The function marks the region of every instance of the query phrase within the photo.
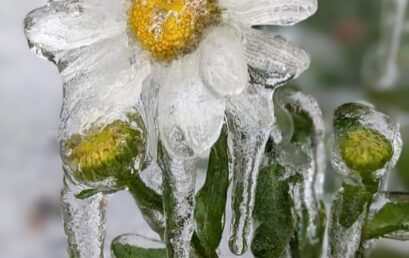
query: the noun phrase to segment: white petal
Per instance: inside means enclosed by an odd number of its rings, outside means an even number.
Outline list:
[[[273,37],[265,33],[252,29],[248,29],[244,33],[246,53],[250,72],[251,80],[257,83],[265,84],[274,87],[280,85],[292,79],[296,78],[309,67],[310,61],[309,55],[303,50],[294,45],[294,44],[279,36]]]
[[[218,94],[225,97],[228,96],[238,95],[246,88],[249,77],[245,54],[243,46],[241,43],[241,38],[237,31],[231,27],[227,26],[218,26],[209,33],[204,40],[201,47],[202,55],[200,66],[201,76],[206,86],[213,90]]]
[[[25,20],[25,32],[31,48],[39,54],[49,59],[53,58],[55,54],[61,51],[74,49],[91,45],[103,40],[114,37],[121,33],[124,33],[126,28],[126,19],[117,16],[117,12],[113,10],[109,10],[105,4],[99,4],[86,1],[65,0],[67,1],[54,1],[45,6],[35,10],[28,14]]]
[[[131,51],[127,44],[127,35],[124,34],[117,37],[99,42],[89,47],[74,50],[59,58],[64,67],[60,66],[64,87],[64,103],[61,116],[60,133],[60,138],[65,138],[88,129],[96,123],[104,125],[119,119],[126,119],[126,115],[135,107],[141,92],[142,84],[143,80],[149,75],[151,69],[148,57],[143,56],[142,51],[137,58],[138,62],[134,63],[130,57]]]
[[[250,25],[275,25],[286,26],[295,24],[309,17],[315,13],[318,5],[316,0],[220,0],[219,4],[230,12],[239,20]]]
[[[164,76],[161,81],[159,92],[158,122],[161,140],[166,149],[174,155],[184,159],[198,156],[210,148],[218,138],[224,119],[225,99],[214,95],[204,84],[200,77],[199,68],[199,57],[196,53],[185,56],[180,60],[174,61],[171,66],[164,69]]]

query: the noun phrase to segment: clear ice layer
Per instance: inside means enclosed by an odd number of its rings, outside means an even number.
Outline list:
[[[255,30],[251,26],[264,24],[281,25],[291,25],[303,20],[314,13],[317,8],[317,0],[271,1],[262,0],[248,1],[217,0],[220,11],[220,21],[210,29],[203,31],[203,36],[196,49],[172,62],[156,62],[149,53],[142,48],[131,34],[128,21],[128,13],[131,1],[100,0],[50,0],[48,4],[30,13],[25,20],[25,32],[31,49],[41,56],[55,63],[62,77],[64,97],[58,138],[62,142],[74,135],[85,135],[90,128],[106,126],[117,120],[127,121],[128,112],[135,111],[141,116],[147,130],[146,159],[135,165],[144,169],[123,187],[131,192],[146,220],[165,243],[169,257],[183,258],[191,256],[191,240],[194,235],[194,206],[197,160],[212,147],[219,137],[222,126],[227,122],[230,132],[232,163],[230,172],[233,176],[233,214],[230,247],[235,254],[245,253],[251,235],[251,227],[257,177],[264,153],[267,140],[273,135],[279,143],[279,133],[275,121],[272,95],[276,88],[297,77],[308,68],[310,61],[307,53],[281,37],[274,37]],[[99,185],[96,189],[88,189],[82,184],[72,182],[67,178],[62,200],[65,225],[71,254],[77,257],[97,258],[103,257],[104,223],[104,210],[105,200]],[[121,236],[113,244],[150,247],[148,243],[135,241],[129,236]],[[194,0],[187,3],[195,8],[204,6],[202,0]],[[77,199],[79,191],[88,194],[85,199]],[[319,179],[308,179],[308,188]]]
[[[103,253],[103,249],[105,238],[105,213],[106,201],[103,194],[99,193],[84,200],[80,200],[76,196],[78,193],[84,190],[83,188],[76,186],[67,178],[65,178],[61,201],[62,203],[62,214],[64,222],[64,226],[68,241],[68,252],[70,257],[87,258],[99,258],[104,257]]]
[[[286,122],[290,124],[291,129],[285,132],[287,125],[281,133],[289,135],[283,137],[283,141],[275,147],[278,162],[285,168],[287,178],[297,175],[301,177],[301,180],[296,181],[292,191],[296,216],[297,233],[295,237],[298,247],[292,247],[292,252],[296,255],[300,255],[305,252],[311,253],[309,257],[319,256],[321,253],[326,221],[325,208],[322,203],[321,199],[323,190],[323,184],[325,164],[325,153],[323,144],[324,138],[324,124],[321,110],[316,101],[313,97],[297,89],[289,87],[283,87],[276,91],[274,97],[277,113],[281,112],[285,112],[287,116]]]
[[[231,98],[227,105],[227,109],[226,113],[228,125],[231,133],[233,162],[233,194],[232,205],[233,215],[231,225],[231,234],[229,243],[231,251],[238,255],[243,254],[247,248],[251,222],[251,217],[253,213],[257,178],[266,143],[270,135],[270,132],[274,122],[274,114],[271,95],[267,98],[256,91],[256,86],[251,85],[245,93],[237,97]]]
[[[220,0],[219,2],[221,6],[226,8],[239,20],[252,24],[262,25],[267,24],[285,26],[297,23],[305,19],[315,13],[318,7],[317,0],[277,0],[273,1],[265,0],[255,0],[251,1],[245,0]]]
[[[212,146],[218,138],[224,119],[225,100],[211,93],[200,78],[199,64],[196,55],[190,54],[183,59],[173,62],[170,67],[163,70],[163,77],[159,92],[158,122],[161,140],[166,149],[175,155],[181,158],[192,158],[197,157],[202,154]]]
[[[383,168],[378,169],[375,173],[381,179],[390,168],[394,167],[400,155],[402,147],[402,142],[399,129],[396,124],[393,123],[389,117],[382,113],[377,111],[371,104],[360,102],[362,103],[352,103],[344,104],[335,111],[334,120],[336,124],[339,118],[339,121],[351,121],[361,128],[373,130],[381,134],[391,145],[393,154],[391,158]],[[348,167],[341,155],[340,145],[339,147],[340,138],[345,134],[348,129],[347,127],[343,128],[335,126],[334,131],[334,140],[331,162],[333,167],[342,175],[357,181],[361,181],[361,175],[356,171]]]
[[[331,212],[329,221],[328,226],[328,237],[329,239],[327,255],[328,258],[337,258],[341,257],[348,258],[354,258],[356,253],[360,247],[361,241],[361,233],[364,226],[365,220],[367,214],[366,209],[366,205],[363,209],[362,213],[358,217],[356,221],[354,221],[350,227],[344,227],[340,222],[341,218],[341,213],[344,200],[342,194],[344,189],[341,189],[335,196],[331,208]]]
[[[180,159],[168,153],[162,148],[160,151],[160,164],[164,173],[163,180],[163,197],[165,220],[166,226],[164,239],[166,244],[169,258],[189,258],[190,252],[190,243],[194,230],[194,222],[193,218],[195,190],[197,163],[198,159]]]

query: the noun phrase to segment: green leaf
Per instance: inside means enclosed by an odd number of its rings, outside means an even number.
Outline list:
[[[127,244],[115,243],[111,245],[113,256],[115,258],[166,258],[166,250],[164,249],[146,249],[135,246],[134,246]]]
[[[163,214],[163,203],[162,196],[144,184],[139,175],[136,174],[118,178],[122,185],[126,185],[128,187],[128,191],[130,192],[138,206],[145,219],[153,230],[159,234],[162,237],[164,233],[164,225],[163,221],[158,221],[158,214]]]
[[[373,239],[381,237],[393,233],[397,231],[409,231],[409,203],[402,202],[392,203],[392,202],[384,205],[371,219],[367,220],[364,227],[363,234],[365,239]]]
[[[285,173],[284,168],[277,164],[273,164],[264,168],[260,171],[257,183],[255,207],[253,214],[257,226],[251,246],[251,250],[256,258],[273,258],[280,257],[285,251],[294,232],[295,226],[295,220],[292,211],[293,201],[290,195],[290,182],[287,180],[281,181],[280,178]]]
[[[291,241],[290,245],[291,247],[291,254],[293,258],[314,258],[321,257],[322,253],[324,236],[326,227],[326,212],[324,204],[321,200],[318,204],[318,214],[316,220],[313,221],[315,228],[314,235],[317,237],[313,239],[317,241],[312,242],[308,231],[311,222],[309,217],[307,208],[305,207],[305,203],[303,203],[302,207],[303,212],[302,221],[297,221],[298,226],[296,229],[295,235]]]
[[[364,186],[354,186],[343,183],[343,189],[344,187],[343,195],[342,210],[340,216],[340,223],[343,227],[348,228],[352,226],[357,220],[360,215],[364,210],[365,206],[371,202],[372,197],[372,193],[368,192]]]
[[[207,174],[205,184],[196,196],[196,203],[194,216],[196,221],[196,232],[197,236],[204,248],[209,254],[212,251],[216,250],[220,243],[224,227],[224,215],[225,211],[228,187],[229,187],[229,155],[227,141],[227,128],[224,127],[218,140],[212,148],[210,153]]]
[[[290,113],[292,120],[294,128],[294,131],[291,140],[291,142],[311,144],[313,136],[314,136],[315,130],[313,122],[310,116],[307,112],[303,110],[299,107],[292,104],[287,104],[285,107],[288,112]]]
[[[74,196],[78,199],[82,199],[80,200],[86,199],[92,196],[101,192],[101,190],[99,189],[88,189],[84,190]]]

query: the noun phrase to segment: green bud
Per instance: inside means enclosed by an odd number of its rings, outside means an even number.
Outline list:
[[[82,135],[76,134],[64,141],[62,145],[65,154],[64,161],[75,180],[90,184],[115,179],[121,179],[124,175],[132,173],[135,169],[139,169],[140,163],[144,160],[145,154],[145,143],[146,131],[142,121],[138,115],[133,114],[128,116],[130,120],[124,121],[118,120],[104,127],[94,126]]]
[[[374,130],[366,128],[355,128],[355,129],[347,131],[340,139],[339,145],[342,158],[349,168],[359,172],[372,172],[385,167],[386,163],[392,158],[393,152],[391,143],[381,134]]]

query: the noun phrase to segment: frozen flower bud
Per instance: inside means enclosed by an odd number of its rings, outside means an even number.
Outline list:
[[[77,134],[73,135],[62,143],[63,156],[66,169],[75,180],[87,184],[91,185],[102,182],[104,187],[113,182],[116,184],[118,180],[123,180],[125,176],[140,168],[145,156],[145,143],[146,131],[143,123],[138,114],[130,114],[127,121],[116,120],[110,124],[103,127],[99,126],[92,127],[83,134]]]
[[[385,174],[389,167],[394,165],[399,156],[401,148],[401,144],[400,134],[396,126],[391,122],[389,117],[375,110],[373,106],[361,103],[348,103],[337,108],[334,115],[334,145],[332,162],[334,166],[342,174],[358,181],[363,181],[375,179],[377,180]]]

